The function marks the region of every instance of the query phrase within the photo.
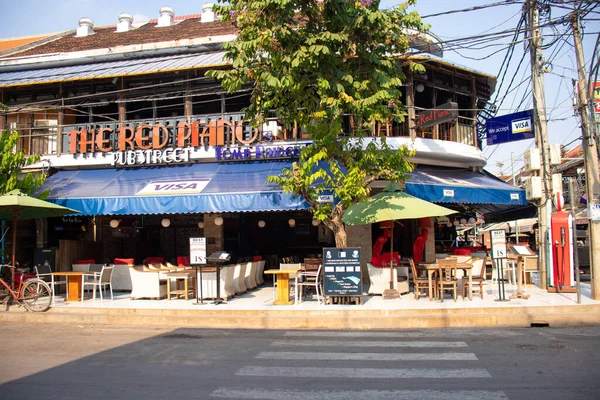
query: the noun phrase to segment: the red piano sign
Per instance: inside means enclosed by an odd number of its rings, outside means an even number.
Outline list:
[[[418,114],[416,121],[416,125],[421,128],[424,128],[436,125],[444,122],[448,122],[452,121],[458,117],[458,107],[457,103],[453,102],[448,102],[432,109],[426,110]]]

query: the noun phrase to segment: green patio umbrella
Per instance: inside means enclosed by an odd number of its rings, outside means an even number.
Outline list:
[[[382,190],[383,191],[369,198],[362,202],[354,204],[347,209],[343,216],[343,220],[346,224],[353,225],[370,224],[385,221],[392,221],[400,219],[414,219],[427,217],[443,216],[458,212],[418,198],[403,192],[398,185],[392,183]],[[393,224],[391,230],[392,234],[390,254],[390,290],[393,290],[393,264]],[[387,296],[384,293],[384,297],[392,298],[397,297],[392,294]]]
[[[0,196],[0,220],[13,220],[12,245],[12,265],[15,266],[16,239],[17,220],[22,220],[60,216],[79,213],[78,211],[26,195],[17,189]],[[15,269],[11,269],[13,275]]]

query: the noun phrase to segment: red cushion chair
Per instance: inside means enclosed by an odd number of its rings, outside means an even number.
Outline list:
[[[95,259],[79,259],[74,261],[75,264],[96,264]]]
[[[178,256],[177,258],[177,262],[178,266],[189,266],[191,265],[189,256]]]
[[[115,258],[114,260],[114,264],[119,265],[134,265],[135,263],[133,258]]]
[[[164,257],[147,257],[146,259],[146,263],[149,264],[157,264],[164,263]]]
[[[471,249],[469,248],[456,248],[453,250],[453,254],[455,255],[470,256],[471,254]]]
[[[384,253],[380,256],[373,256],[371,260],[371,264],[376,267],[384,268],[388,268],[389,266],[390,258],[390,254],[391,253],[388,252]],[[393,256],[393,260],[396,265],[400,265],[400,258],[399,253],[395,252],[394,252]]]

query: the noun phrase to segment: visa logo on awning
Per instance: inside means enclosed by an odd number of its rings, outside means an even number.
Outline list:
[[[207,186],[211,179],[192,179],[190,180],[162,180],[152,181],[149,183],[142,189],[135,194],[138,195],[152,195],[156,196],[161,195],[173,195],[196,194],[201,192]]]

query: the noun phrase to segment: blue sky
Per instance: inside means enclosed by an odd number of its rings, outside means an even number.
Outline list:
[[[97,26],[116,24],[118,15],[124,11],[138,18],[158,18],[160,6],[171,6],[177,15],[200,14],[204,2],[185,0],[26,0],[13,1],[0,0],[0,13],[3,17],[3,22],[0,26],[0,38],[15,37],[54,32],[76,28],[78,19],[85,16],[91,18]],[[572,79],[577,79],[575,60],[571,34],[563,37],[543,52],[546,59],[552,59],[552,71],[544,76],[545,84],[549,142],[563,144],[570,148],[580,143],[581,130],[572,110]],[[426,18],[426,22],[430,24],[432,32],[443,40],[476,36],[515,28],[521,14],[521,3],[481,10]],[[473,50],[464,49],[459,52],[446,51],[445,56],[448,60],[496,76],[506,53],[504,49],[511,38],[507,37],[494,43],[503,45],[496,47],[490,46]],[[522,154],[528,148],[533,146],[533,139],[483,148],[488,161],[487,170],[496,174],[503,172],[511,174],[511,152],[515,158],[515,171],[522,165]],[[415,9],[423,16],[450,10],[462,9],[491,3],[497,0],[419,0]],[[499,115],[532,108],[531,96],[523,97],[528,85],[527,81],[507,96],[502,105]],[[516,47],[506,79],[515,78],[515,85],[529,77],[529,57],[527,56],[520,70],[515,74],[516,67],[525,49],[524,43],[519,42]],[[600,27],[600,21],[590,21],[584,27],[584,53],[588,63],[592,55],[594,43]],[[391,7],[400,1],[382,1],[381,7]],[[552,9],[552,18],[564,14],[564,10]],[[553,38],[549,36],[545,43],[552,44]],[[560,32],[564,31],[564,26],[557,26]],[[543,34],[552,34],[548,28]]]

